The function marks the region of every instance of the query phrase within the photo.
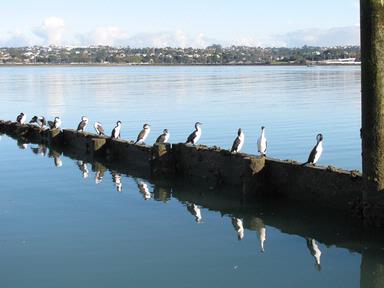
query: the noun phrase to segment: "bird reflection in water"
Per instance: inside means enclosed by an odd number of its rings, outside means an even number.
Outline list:
[[[60,157],[60,153],[59,153],[56,151],[52,149],[50,149],[49,153],[49,157],[50,157],[54,159],[54,163],[55,167],[59,167],[58,168],[62,166],[63,165],[62,161]]]
[[[43,144],[38,144],[38,146],[36,147],[31,147],[32,152],[37,155],[43,156],[43,157],[47,155],[47,147]]]
[[[266,239],[266,228],[264,223],[262,219],[257,217],[255,217],[250,221],[252,221],[252,225],[256,231],[260,242],[260,248],[261,252],[264,252],[264,243]]]
[[[322,253],[319,248],[314,238],[306,238],[307,246],[311,254],[315,259],[315,266],[318,271],[320,271],[321,270],[320,259]]]
[[[232,217],[232,224],[235,229],[237,233],[238,240],[242,240],[244,237],[244,232],[243,221],[241,219],[234,217]]]
[[[143,196],[144,200],[149,200],[151,197],[151,193],[149,191],[148,185],[142,180],[140,180],[136,179],[137,185],[140,192]]]
[[[89,174],[88,166],[87,166],[86,162],[82,161],[83,160],[78,160],[77,163],[78,168],[79,168],[82,173],[82,177],[85,179],[88,178]]]
[[[115,171],[111,171],[112,179],[112,180],[115,185],[117,193],[118,192],[122,192],[122,185],[121,178],[121,174]]]
[[[193,203],[187,203],[187,210],[195,217],[195,221],[198,223],[201,223],[202,219],[201,212],[200,208],[195,204]]]
[[[104,176],[104,171],[99,171],[101,170],[97,171],[96,170],[95,177],[95,184],[99,184],[101,183]]]

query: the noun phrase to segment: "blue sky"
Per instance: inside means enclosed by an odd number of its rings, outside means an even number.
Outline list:
[[[36,0],[32,1],[14,0],[2,3],[0,13],[0,46],[14,46],[39,44],[76,45],[94,45],[98,44],[144,46],[151,44],[155,46],[203,46],[214,42],[226,45],[295,46],[323,44],[358,44],[359,0],[290,0],[263,1],[259,0],[238,0],[234,1],[220,0],[202,0],[186,1],[164,0],[129,1],[116,0],[100,1],[81,0],[51,1]]]

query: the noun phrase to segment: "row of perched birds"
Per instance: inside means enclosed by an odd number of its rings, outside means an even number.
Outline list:
[[[318,161],[323,151],[322,143],[323,139],[323,134],[318,134],[316,137],[316,144],[310,152],[307,162],[303,163],[303,165],[310,164],[315,165]],[[51,129],[60,128],[61,124],[61,120],[59,117],[55,117],[53,121],[46,121],[45,117],[41,116],[34,116],[29,123],[36,123],[40,128],[48,127]],[[188,144],[196,145],[200,138],[202,131],[201,127],[203,123],[197,122],[195,124],[195,129],[188,137],[185,143]],[[234,141],[231,149],[231,153],[239,153],[244,144],[244,133],[240,127],[238,130],[237,136]],[[262,125],[260,135],[257,141],[258,152],[264,156],[266,155],[267,145],[267,140],[265,134],[265,127]],[[138,135],[135,144],[143,144],[150,132],[150,124],[144,124],[142,129]],[[116,124],[111,133],[111,138],[116,139],[122,138],[120,132],[121,132],[122,122],[117,120]],[[162,134],[156,138],[156,143],[167,143],[169,140],[170,134],[168,130],[164,129]],[[82,116],[81,120],[77,128],[77,132],[83,132],[90,120],[86,116]],[[94,122],[94,129],[98,135],[105,135],[105,131],[100,122]],[[20,113],[17,117],[16,121],[21,124],[26,123],[26,116],[24,113]]]

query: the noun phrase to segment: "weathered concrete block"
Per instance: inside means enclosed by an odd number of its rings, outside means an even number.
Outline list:
[[[106,145],[107,141],[107,138],[105,137],[100,136],[100,138],[91,138],[91,145],[90,150],[93,155],[102,156],[105,154]]]
[[[172,152],[174,156],[176,173],[185,176],[195,176],[207,179],[209,181],[213,180],[217,185],[228,184],[240,187],[242,188],[242,193],[246,193],[250,192],[252,187],[256,189],[257,185],[258,174],[263,170],[264,164],[264,157],[250,156],[242,153],[234,154],[230,153],[229,151],[215,148],[210,148],[203,146],[191,146],[180,143],[172,145]]]
[[[174,166],[175,168],[172,151],[171,144],[167,143],[155,143],[153,147],[152,148],[152,154],[151,167],[152,175],[155,176],[165,175],[170,176],[174,174]]]
[[[266,158],[265,173],[266,184],[269,193],[281,195],[297,200],[304,201],[315,201],[319,204],[324,206],[341,208],[342,209],[348,209],[356,202],[361,201],[363,185],[362,178],[359,173],[336,169],[330,167],[306,166],[302,166],[296,162],[290,161],[284,161]]]
[[[67,145],[71,150],[77,150],[78,153],[91,153],[93,146],[92,139],[97,138],[101,138],[97,135],[92,133],[83,132],[79,132],[75,130],[71,129],[64,129],[62,135],[62,137],[63,145]]]
[[[61,144],[63,140],[62,135],[63,137],[62,132],[60,128],[57,128],[53,129],[47,129],[45,132],[47,136],[49,144],[52,145],[59,145]]]
[[[144,145],[136,145],[131,142],[119,139],[114,139],[108,138],[105,150],[107,157],[111,160],[119,162],[124,165],[133,166],[137,167],[141,169],[144,168],[150,170],[150,163],[152,156],[152,147]]]

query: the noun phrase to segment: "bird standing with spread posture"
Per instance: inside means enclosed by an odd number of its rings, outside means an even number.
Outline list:
[[[267,145],[267,140],[265,136],[265,128],[263,125],[261,128],[261,134],[257,141],[258,152],[262,155],[264,156],[266,155]]]
[[[318,161],[321,155],[322,155],[323,149],[322,140],[323,142],[323,136],[321,133],[316,136],[317,143],[316,144],[311,151],[307,161],[301,165],[311,164],[315,166]]]
[[[170,135],[168,131],[168,129],[164,129],[163,131],[163,135],[162,133],[156,140],[156,143],[167,143],[169,139]]]
[[[147,138],[150,132],[150,125],[148,124],[144,124],[143,126],[143,130],[138,134],[137,139],[135,143],[136,144],[144,144],[145,139]]]
[[[244,133],[243,133],[241,128],[239,128],[238,131],[238,135],[234,141],[234,142],[231,149],[231,153],[236,153],[240,152],[241,149],[244,143]]]
[[[20,124],[24,124],[26,120],[26,114],[25,114],[22,112],[17,116],[16,121],[17,122]]]
[[[82,118],[80,119],[82,119],[78,126],[77,131],[78,132],[83,132],[88,123],[89,120],[88,119],[86,116],[82,116]]]
[[[121,138],[121,134],[120,134],[122,122],[117,120],[116,125],[113,129],[111,134],[111,138],[113,139],[117,139]]]
[[[97,134],[97,135],[102,136],[100,135],[105,135],[104,130],[104,128],[103,128],[101,123],[99,122],[95,122],[94,124],[94,128]]]
[[[35,123],[41,128],[42,128],[47,124],[44,116],[34,116],[29,123],[32,124],[30,123]]]
[[[184,143],[188,144],[191,143],[189,144],[195,145],[197,143],[201,136],[201,127],[202,123],[198,122],[195,123],[195,128],[194,132],[191,133],[187,139],[188,140]]]

